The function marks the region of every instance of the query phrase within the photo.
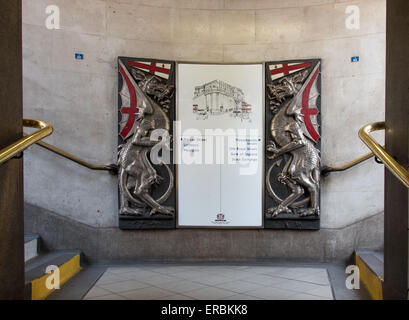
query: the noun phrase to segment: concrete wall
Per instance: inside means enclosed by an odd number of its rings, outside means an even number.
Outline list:
[[[24,116],[48,120],[55,126],[55,133],[45,141],[93,162],[109,164],[115,161],[117,142],[117,79],[116,56],[151,57],[183,61],[220,62],[249,62],[287,59],[322,58],[322,161],[324,165],[342,164],[368,151],[357,136],[358,129],[367,122],[384,120],[385,42],[385,0],[344,1],[340,0],[210,0],[206,1],[192,0],[35,0],[23,0],[24,94]],[[34,147],[25,153],[25,201],[93,227],[117,227],[117,194],[116,179],[105,172],[92,172],[38,147]],[[339,229],[383,211],[383,167],[369,161],[347,172],[333,174],[322,183],[322,229]],[[45,7],[51,4],[58,5],[61,11],[61,30],[47,30]],[[357,5],[360,9],[360,30],[348,30],[345,25],[347,5]],[[84,53],[85,61],[74,60],[74,52]],[[360,56],[360,63],[351,63],[351,56]]]

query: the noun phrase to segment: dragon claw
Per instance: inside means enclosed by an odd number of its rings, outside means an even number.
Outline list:
[[[174,213],[174,208],[170,207],[162,206],[158,206],[160,207],[154,208],[152,209],[150,213],[151,217],[152,216],[156,214],[173,215]]]
[[[125,207],[120,210],[120,215],[125,216],[141,216],[142,214],[139,210],[128,208],[130,207]]]
[[[320,214],[320,212],[318,208],[311,208],[303,210],[300,214],[301,217],[313,216],[314,215],[319,216]]]
[[[291,214],[292,212],[289,208],[285,206],[279,205],[279,206],[275,208],[271,208],[267,209],[267,217],[269,217],[273,218],[277,216],[282,213],[286,213]]]

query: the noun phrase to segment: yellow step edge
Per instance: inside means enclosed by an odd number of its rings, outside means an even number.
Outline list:
[[[360,280],[364,285],[368,291],[371,296],[372,300],[383,300],[383,292],[382,288],[383,284],[383,280],[377,274],[373,272],[357,253],[355,253],[355,262],[358,268],[359,268]]]
[[[60,275],[60,286],[61,286],[78,273],[82,269],[80,265],[80,254],[78,254],[60,266],[59,265]],[[34,280],[31,284],[31,300],[44,300],[56,289],[48,289],[46,285],[47,278],[52,274],[46,274],[39,278]]]

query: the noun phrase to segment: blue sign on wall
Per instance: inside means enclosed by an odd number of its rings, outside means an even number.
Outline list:
[[[358,56],[353,56],[355,57],[351,57],[351,62],[354,63],[359,62],[360,61],[360,57]]]
[[[84,54],[79,53],[75,53],[75,59],[78,60],[84,60]]]

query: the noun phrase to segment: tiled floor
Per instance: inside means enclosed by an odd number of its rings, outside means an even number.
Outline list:
[[[158,264],[156,265],[143,265],[132,267],[110,267],[86,295],[84,300],[334,300],[326,268],[303,268],[256,266],[251,265],[245,266],[191,265],[174,265]]]

